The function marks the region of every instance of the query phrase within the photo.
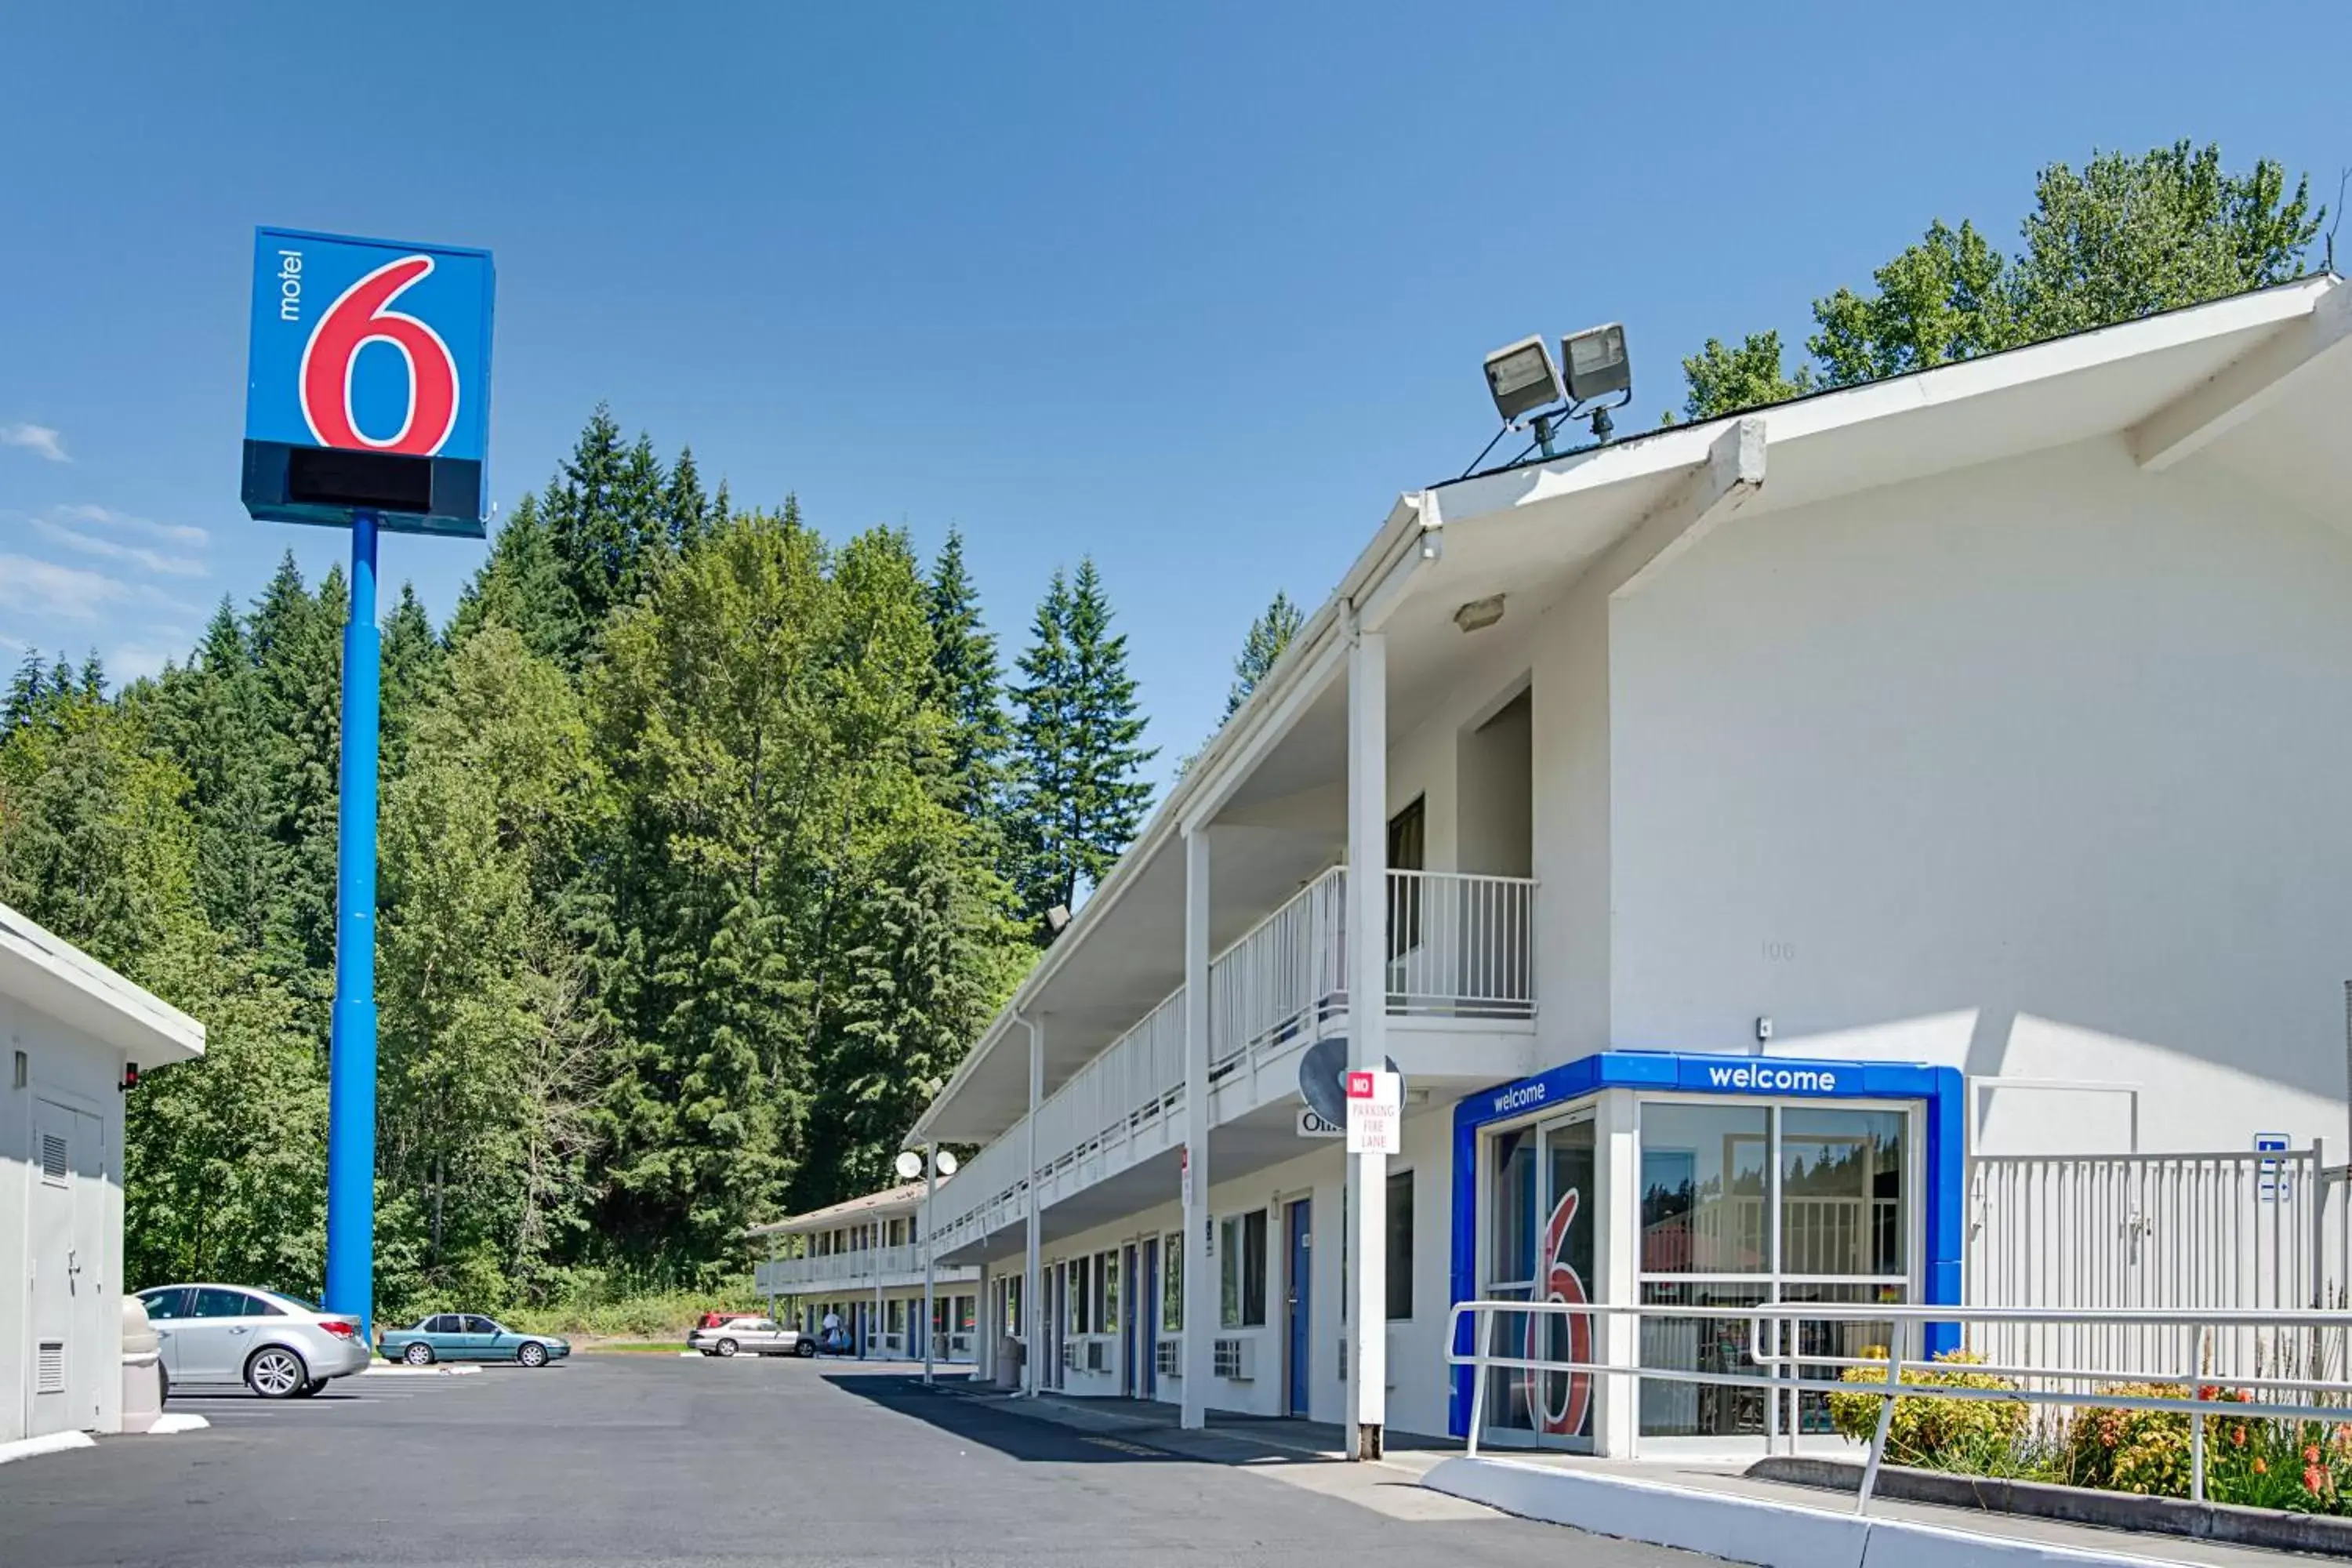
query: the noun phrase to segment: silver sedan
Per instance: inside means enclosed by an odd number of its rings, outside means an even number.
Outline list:
[[[164,1286],[137,1292],[160,1339],[166,1388],[244,1385],[264,1398],[308,1397],[324,1388],[329,1381],[364,1370],[373,1355],[357,1321],[281,1294],[244,1287],[202,1284]]]
[[[815,1352],[814,1340],[765,1318],[734,1319],[716,1327],[697,1328],[689,1333],[688,1347],[708,1356],[730,1357],[740,1352],[761,1355],[793,1355],[811,1358]]]

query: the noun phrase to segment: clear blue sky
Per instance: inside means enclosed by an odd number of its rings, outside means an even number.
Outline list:
[[[1679,360],[1706,337],[1774,326],[1800,340],[1811,298],[1865,275],[1940,215],[2012,237],[2038,164],[2187,137],[2219,140],[2233,165],[2274,155],[2333,192],[2352,132],[2329,62],[2352,58],[2352,8],[2300,6],[2286,27],[2241,26],[2206,5],[1505,7],[1381,5],[253,5],[10,6],[0,30],[0,663],[26,645],[99,649],[120,676],[181,656],[224,591],[246,602],[289,544],[313,579],[347,548],[341,534],[247,521],[236,499],[251,226],[262,222],[489,247],[499,265],[492,481],[503,505],[541,484],[597,400],[759,504],[793,491],[828,533],[903,522],[928,552],[951,523],[966,531],[992,622],[1011,654],[1052,569],[1091,551],[1112,592],[1165,766],[1214,725],[1242,632],[1276,586],[1318,604],[1400,491],[1458,471],[1492,431],[1478,359],[1507,340],[1622,318],[1635,354],[1639,423],[1680,402]],[[445,617],[483,546],[395,538],[383,561]]]

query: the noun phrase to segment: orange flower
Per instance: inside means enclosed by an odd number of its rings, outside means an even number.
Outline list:
[[[2311,1444],[2305,1448],[2303,1456],[2307,1465],[2316,1465],[2320,1458],[2320,1449],[2317,1444]]]
[[[2254,1474],[2261,1475],[2267,1475],[2267,1465],[2265,1459],[2258,1456],[2252,1461],[2252,1468]]]
[[[2244,1447],[2247,1439],[2246,1429],[2242,1424],[2233,1427],[2231,1431],[2231,1441],[2234,1446],[2241,1447]]]
[[[2316,1493],[2321,1490],[2325,1473],[2317,1465],[2306,1466],[2303,1473],[2304,1484],[2307,1491]]]

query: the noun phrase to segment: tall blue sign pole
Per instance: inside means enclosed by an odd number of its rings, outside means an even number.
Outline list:
[[[331,1040],[326,1275],[323,1302],[331,1311],[356,1311],[372,1329],[377,1037],[374,971],[381,659],[376,612],[377,519],[372,512],[358,510],[352,516],[349,620],[344,630],[340,749],[335,973]]]
[[[266,228],[257,230],[242,499],[254,519],[351,529],[350,615],[344,635],[341,733],[335,976],[331,1039],[327,1250],[322,1305],[372,1331],[377,1039],[374,960],[381,642],[376,617],[378,540],[383,531],[483,538],[494,271],[488,252]]]

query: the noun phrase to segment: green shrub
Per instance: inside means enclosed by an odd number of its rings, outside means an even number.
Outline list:
[[[2030,1414],[2023,1401],[1897,1397],[1889,1426],[1885,1456],[1894,1462],[1929,1468],[1982,1469],[1996,1455],[2013,1453],[2026,1434]],[[1967,1352],[1955,1351],[1937,1355],[1935,1367],[1905,1367],[1901,1376],[1903,1385],[2014,1391],[2015,1384],[1991,1374],[1961,1370],[1981,1360]],[[1828,1396],[1832,1425],[1843,1436],[1866,1443],[1874,1437],[1884,1395],[1843,1393]],[[1878,1360],[1879,1366],[1855,1365],[1842,1371],[1841,1383],[1885,1384],[1885,1347],[1870,1347],[1863,1355]]]
[[[2065,1448],[2073,1484],[2156,1496],[2184,1496],[2188,1494],[2190,1468],[2188,1415],[2177,1411],[2088,1407],[2079,1410],[2066,1429]],[[2193,1391],[2183,1385],[2150,1383],[2105,1384],[2101,1391],[2117,1395],[2175,1399],[2188,1399]]]

